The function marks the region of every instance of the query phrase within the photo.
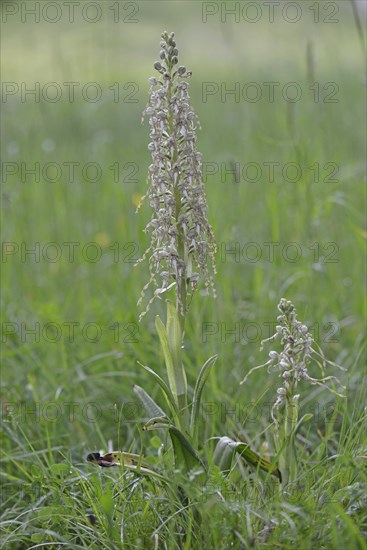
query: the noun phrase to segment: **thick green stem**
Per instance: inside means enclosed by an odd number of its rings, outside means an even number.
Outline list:
[[[285,408],[283,422],[280,418],[280,423],[277,435],[276,436],[276,446],[279,452],[280,450],[279,461],[279,467],[282,474],[282,483],[285,488],[296,480],[298,470],[295,443],[295,431],[298,420],[298,396],[293,394],[293,385],[288,390],[285,400]]]
[[[176,306],[179,316],[183,341],[184,330],[186,311],[186,299],[187,295],[186,272],[187,257],[185,248],[184,237],[181,229],[178,224],[178,220],[181,212],[181,198],[179,189],[180,175],[179,173],[177,176],[176,184],[174,184],[175,216],[176,226],[178,231],[177,246],[177,250],[179,259],[185,267],[183,274],[180,281],[176,281],[178,288],[178,293]],[[170,110],[170,105],[168,105],[169,112],[168,117],[169,136],[173,136],[174,132],[173,114]],[[176,139],[173,139],[174,147],[171,163],[171,167],[176,165],[178,158]],[[168,99],[168,103],[170,103],[172,95],[172,78],[170,78],[168,86],[168,91],[167,95]],[[170,67],[171,75],[172,73],[172,68]]]
[[[185,246],[183,236],[181,231],[179,228],[178,245],[178,250],[179,258],[185,262],[185,269],[179,285],[179,299],[177,304],[177,308],[180,321],[181,328],[182,334],[182,344],[183,346],[184,330],[185,326],[186,308],[187,289],[186,276],[186,262],[187,260]]]
[[[286,405],[284,426],[285,446],[284,452],[286,465],[285,474],[288,483],[292,483],[296,480],[297,474],[297,459],[295,445],[295,430],[298,420],[298,396],[293,396],[293,395],[286,398]]]
[[[178,232],[177,239],[177,250],[180,267],[184,266],[182,275],[180,280],[176,280],[177,287],[176,306],[181,332],[180,339],[180,349],[183,344],[186,309],[186,302],[187,286],[186,281],[187,261],[187,257],[183,231],[178,222],[181,211],[181,197],[179,187],[180,175],[178,172],[176,181],[172,181],[174,197],[175,209],[174,214],[176,227]],[[176,166],[178,159],[177,141],[174,135],[175,130],[174,125],[174,116],[170,106],[172,95],[172,77],[168,85],[168,128],[169,134],[172,138],[173,148],[174,146],[171,162],[171,170]],[[187,392],[185,388],[185,394],[180,396],[181,415],[181,420],[186,430],[188,429],[189,417],[187,407]],[[186,376],[180,359],[181,365],[176,367],[183,370],[182,374],[186,382]],[[172,67],[169,67],[171,76],[172,74]]]

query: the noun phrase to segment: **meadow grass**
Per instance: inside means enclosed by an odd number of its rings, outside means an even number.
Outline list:
[[[89,26],[81,24],[54,36],[49,25],[8,27],[3,44],[14,57],[5,63],[6,81],[96,81],[109,86],[115,82],[138,84],[137,102],[85,101],[49,103],[10,99],[3,105],[3,161],[32,163],[97,162],[103,169],[99,182],[84,181],[79,169],[73,183],[65,176],[55,183],[11,176],[3,183],[3,242],[19,245],[19,253],[2,257],[3,300],[2,453],[2,547],[12,549],[38,548],[240,548],[363,549],[366,543],[366,444],[364,308],[362,297],[365,271],[363,206],[365,202],[362,60],[353,21],[347,14],[337,29],[323,26],[324,35],[313,35],[316,80],[339,84],[338,103],[314,103],[311,93],[293,105],[278,97],[274,103],[221,101],[219,95],[202,101],[202,82],[239,82],[296,81],[307,91],[306,47],[310,29],[273,26],[269,41],[267,25],[250,28],[207,26],[197,23],[195,2],[188,11],[177,1],[177,12],[157,2],[159,16],[144,3],[139,4],[146,19],[135,29],[114,36],[106,25],[97,44]],[[210,438],[227,434],[248,441],[257,452],[275,453],[268,428],[277,380],[260,371],[243,386],[238,385],[250,368],[264,362],[259,340],[270,336],[278,301],[284,295],[295,303],[300,318],[310,326],[327,357],[348,369],[342,377],[347,397],[341,400],[317,386],[301,394],[300,410],[314,415],[298,434],[299,479],[285,500],[280,494],[277,484],[252,472],[245,483],[240,476],[227,480],[214,467],[209,482],[188,505],[178,491],[123,469],[100,469],[84,460],[89,452],[112,447],[149,456],[155,469],[170,468],[167,438],[163,435],[141,432],[146,417],[133,392],[134,383],[143,386],[164,407],[157,387],[147,378],[137,360],[163,374],[163,361],[154,327],[154,314],[164,315],[164,303],[157,303],[139,325],[136,302],[148,275],[146,265],[132,266],[149,242],[142,231],[151,213],[146,205],[135,215],[136,202],[146,189],[148,128],[140,125],[152,64],[157,57],[159,36],[164,26],[175,31],[183,63],[193,70],[190,94],[203,129],[197,139],[204,162],[217,163],[218,171],[205,179],[210,219],[218,243],[216,301],[195,295],[186,324],[186,363],[188,391],[192,394],[199,368],[212,353],[219,356],[205,388],[200,434],[209,457],[213,446]],[[268,181],[264,162],[298,163],[303,173],[298,182]],[[222,175],[219,168],[235,163],[259,163],[264,173],[257,183]],[[189,37],[185,24],[202,33],[209,47],[198,57],[196,41]],[[64,255],[54,263],[41,254],[48,242],[59,244]],[[21,256],[21,246],[33,247],[39,241],[41,257]],[[93,263],[93,248],[80,253],[85,244],[98,243],[103,256]],[[24,63],[27,40],[36,39],[34,58]],[[296,262],[285,251],[290,242],[303,250]],[[79,243],[72,262],[65,243]],[[278,243],[271,262],[264,243]],[[325,179],[335,164],[339,168],[334,183]],[[245,248],[250,242],[261,248],[261,256],[254,262],[254,248]],[[120,162],[119,183],[109,167]],[[179,481],[191,495],[194,485],[185,479]],[[302,34],[292,55],[287,44]],[[309,166],[320,165],[319,182]],[[227,254],[239,242],[240,255]],[[39,326],[40,336],[24,333]],[[42,52],[41,39],[51,46]],[[336,50],[344,37],[344,51]]]

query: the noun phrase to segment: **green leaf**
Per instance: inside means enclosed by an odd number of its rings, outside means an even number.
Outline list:
[[[100,496],[99,501],[101,505],[103,511],[109,519],[112,519],[113,514],[114,510],[114,504],[112,490],[111,483],[106,483],[105,489]]]
[[[294,433],[296,434],[303,423],[307,422],[308,421],[313,418],[313,414],[311,413],[305,413],[307,414],[303,415],[301,419],[300,419],[295,427]]]
[[[65,513],[65,508],[62,506],[54,505],[50,505],[39,509],[37,513],[38,518],[42,521],[48,520],[52,517],[61,519]]]
[[[38,533],[33,533],[31,536],[31,541],[37,543],[42,543],[45,539],[45,535],[42,531],[42,533],[36,532]]]
[[[39,480],[43,479],[44,475],[40,467],[34,464],[32,464],[30,468],[30,472],[33,480]]]
[[[199,467],[205,470],[204,465],[197,453],[183,433],[174,426],[170,426],[169,429],[174,451],[176,468],[180,469],[186,472],[188,472],[193,469]]]
[[[220,469],[222,471],[228,472],[231,468],[235,452],[234,441],[229,438],[224,436],[220,438],[215,448],[213,455],[213,461]]]
[[[166,417],[165,413],[159,406],[150,396],[144,389],[137,385],[133,387],[135,393],[138,397],[142,403],[146,412],[149,417]]]
[[[50,466],[50,470],[52,474],[58,477],[69,477],[71,473],[71,469],[70,465],[62,463],[55,463]]]
[[[167,332],[168,344],[174,367],[174,369],[180,369],[182,366],[182,355],[181,351],[182,341],[182,336],[181,327],[176,308],[171,301],[167,300],[167,317],[166,330]]]
[[[238,442],[238,444],[236,447],[236,451],[240,454],[242,458],[255,467],[258,467],[264,471],[273,475],[278,478],[281,483],[282,480],[281,473],[279,469],[274,465],[270,462],[262,458],[256,453],[246,444],[242,442]]]
[[[194,395],[192,404],[192,408],[190,422],[190,429],[194,442],[198,441],[197,440],[199,423],[199,417],[201,398],[203,389],[210,372],[211,368],[215,363],[218,356],[214,355],[205,362],[201,369],[197,379],[194,391]]]
[[[186,409],[187,403],[187,385],[186,376],[182,362],[182,333],[181,326],[177,310],[173,303],[167,300],[167,335],[169,350],[171,355],[174,372],[176,390],[180,409]]]
[[[182,366],[181,353],[181,339],[182,335],[179,321],[177,311],[172,303],[167,300],[167,330],[159,316],[156,317],[155,324],[160,340],[161,347],[164,356],[169,384],[171,391],[178,409],[186,411],[187,403],[187,388],[185,372]]]
[[[224,471],[229,471],[236,452],[247,462],[253,466],[273,475],[277,477],[281,483],[282,480],[281,473],[277,467],[268,461],[262,458],[256,453],[245,443],[241,442],[237,442],[228,437],[220,437],[213,455],[213,462]]]
[[[150,444],[153,448],[157,449],[157,450],[161,448],[162,444],[161,439],[159,438],[160,437],[156,435],[150,439]]]
[[[176,395],[177,395],[174,382],[173,361],[170,353],[166,328],[159,316],[156,316],[155,322],[155,326],[159,337],[162,350],[164,356],[169,383],[173,395],[176,399]]]
[[[173,416],[176,417],[178,416],[178,410],[176,402],[169,387],[166,383],[153,369],[138,362],[139,365],[143,367],[145,371],[149,373],[155,380],[158,383],[162,390],[165,398]],[[158,414],[153,416],[159,416]]]
[[[144,426],[143,430],[148,431],[155,429],[165,428],[168,429],[172,442],[175,460],[175,464],[176,468],[181,470],[184,472],[188,472],[194,468],[200,468],[205,470],[205,467],[198,454],[184,434],[180,430],[174,426],[165,418],[161,418],[153,418]]]

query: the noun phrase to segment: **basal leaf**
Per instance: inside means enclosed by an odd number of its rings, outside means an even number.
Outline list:
[[[135,385],[133,389],[136,394],[139,398],[143,405],[146,412],[149,417],[166,417],[165,413],[159,406],[150,396],[144,389],[137,385]]]
[[[190,429],[194,442],[196,442],[198,433],[199,417],[201,398],[203,389],[210,372],[211,368],[215,363],[218,355],[214,355],[205,362],[201,369],[197,379],[194,391],[191,414],[190,423]]]
[[[237,442],[228,437],[224,436],[219,439],[213,455],[213,462],[224,471],[230,470],[233,459],[236,453],[240,455],[244,460],[256,468],[258,468],[277,477],[281,483],[282,480],[281,473],[277,467],[270,462],[262,458],[245,443],[241,442]]]

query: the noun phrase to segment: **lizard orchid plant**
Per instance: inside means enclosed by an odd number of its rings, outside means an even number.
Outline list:
[[[149,418],[143,430],[165,429],[169,432],[176,470],[205,484],[208,474],[208,460],[201,451],[206,446],[199,439],[200,406],[203,389],[217,356],[210,357],[198,371],[196,382],[189,403],[183,352],[185,321],[193,294],[202,281],[209,295],[215,296],[214,282],[216,245],[213,231],[207,217],[207,203],[202,179],[201,156],[196,147],[196,132],[199,127],[198,119],[190,104],[189,85],[190,72],[178,62],[178,51],[173,33],[164,32],[161,36],[160,60],[153,65],[158,74],[150,78],[149,101],[143,113],[149,120],[151,140],[148,147],[151,152],[152,160],[148,170],[148,190],[142,200],[147,199],[152,209],[152,216],[145,229],[150,235],[150,244],[141,260],[148,259],[150,277],[139,298],[138,305],[144,301],[148,292],[152,292],[140,319],[148,312],[154,300],[174,290],[176,303],[167,299],[167,316],[165,325],[158,315],[155,323],[165,363],[166,379],[148,366],[141,365],[159,386],[164,396],[167,410],[163,410],[145,389],[137,385],[133,389],[142,403]],[[246,443],[226,437],[219,437],[211,461],[222,471],[229,472],[236,457],[267,473],[281,479],[281,474],[275,466],[255,453]],[[154,475],[146,463],[136,455],[122,451],[107,454],[91,453],[87,458],[103,467],[124,464],[130,469],[145,475]]]

